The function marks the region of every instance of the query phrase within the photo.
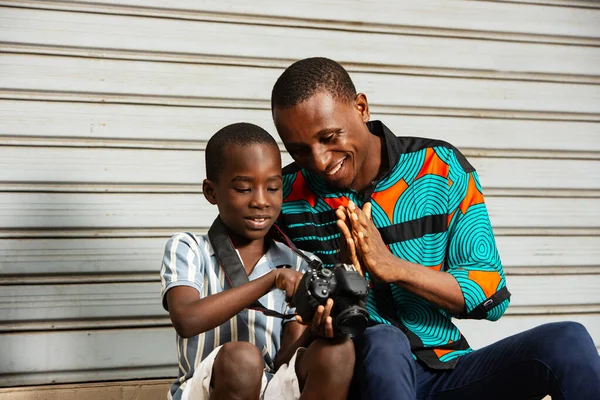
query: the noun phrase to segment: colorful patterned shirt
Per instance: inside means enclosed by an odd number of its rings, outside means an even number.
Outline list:
[[[331,266],[338,261],[339,233],[336,223],[335,209],[340,205],[346,206],[350,200],[362,207],[367,201],[372,203],[372,219],[389,249],[396,257],[439,271],[444,271],[455,277],[464,296],[465,310],[459,315],[453,315],[393,283],[388,287],[390,307],[378,306],[375,290],[370,290],[367,305],[372,323],[396,323],[409,338],[414,356],[433,369],[452,369],[459,357],[471,351],[466,339],[451,321],[452,317],[497,320],[502,316],[508,305],[510,296],[476,171],[456,148],[442,141],[410,137],[396,137],[381,121],[368,122],[368,127],[372,134],[382,137],[390,168],[361,193],[348,189],[343,190],[331,188],[318,176],[293,164],[284,169],[284,200],[279,225],[298,247],[315,254],[327,265]],[[397,315],[386,319],[385,308],[391,309]]]

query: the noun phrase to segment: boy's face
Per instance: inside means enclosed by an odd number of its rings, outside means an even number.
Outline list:
[[[328,92],[318,92],[308,99],[292,107],[286,108],[274,108],[273,113],[274,121],[279,134],[291,156],[298,165],[320,176],[333,187],[358,189],[355,185],[367,156],[370,134],[366,125],[370,117],[366,96],[360,94],[353,100],[348,102],[335,99]]]
[[[242,239],[253,241],[264,237],[279,215],[282,203],[282,189],[281,158],[279,150],[274,144],[255,144],[247,147],[234,145],[224,149],[224,167],[219,173],[217,182],[205,180],[203,184],[204,195],[210,203],[217,205],[221,219],[233,234]]]

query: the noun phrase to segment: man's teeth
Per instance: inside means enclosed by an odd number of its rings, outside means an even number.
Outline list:
[[[342,160],[335,168],[328,173],[328,175],[333,175],[339,171],[342,166],[344,162],[344,160]]]

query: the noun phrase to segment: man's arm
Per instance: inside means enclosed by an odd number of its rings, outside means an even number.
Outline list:
[[[459,318],[470,318],[496,320],[501,317],[508,305],[510,294],[507,289],[502,267],[497,251],[492,230],[476,173],[457,169],[453,171],[451,197],[455,201],[449,206],[448,248],[444,271],[435,270],[397,258],[390,252],[370,218],[370,202],[365,205],[364,212],[351,203],[346,219],[338,224],[341,228],[346,225],[355,242],[358,255],[367,270],[380,280],[400,286],[416,294]]]
[[[276,269],[256,279],[237,287],[199,299],[199,293],[195,288],[188,286],[177,286],[167,291],[167,303],[170,317],[176,330],[181,337],[191,337],[217,327],[224,323],[270,291],[275,287],[285,290],[288,297],[292,296],[296,286],[302,276],[299,272],[286,269]]]
[[[354,204],[350,202],[347,215],[339,210],[336,213],[341,222],[337,224],[343,236],[347,241],[354,240],[356,244],[355,248],[364,268],[376,278],[387,283],[393,283],[412,292],[445,310],[453,314],[460,314],[464,312],[464,300],[461,289],[455,278],[446,272],[437,271],[399,258],[393,255],[385,244],[379,232],[370,219],[370,203],[366,203],[363,211]]]

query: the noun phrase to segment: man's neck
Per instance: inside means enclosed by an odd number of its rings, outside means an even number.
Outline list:
[[[370,186],[384,171],[387,167],[386,155],[384,149],[384,145],[383,138],[372,133],[369,139],[367,155],[360,169],[359,174],[355,182],[351,188],[358,192],[362,192]]]

